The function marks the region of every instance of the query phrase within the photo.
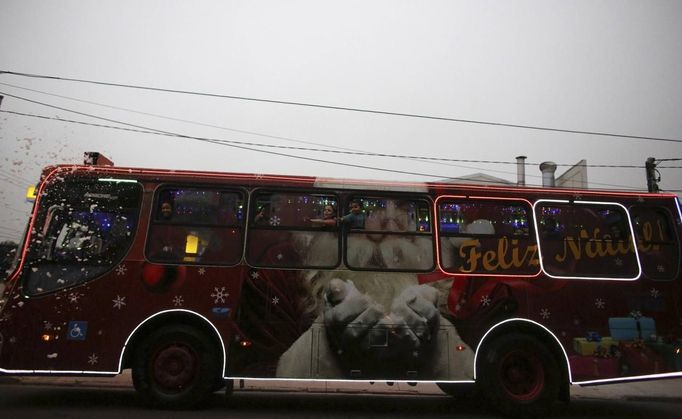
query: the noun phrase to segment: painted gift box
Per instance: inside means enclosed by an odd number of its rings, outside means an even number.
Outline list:
[[[602,358],[591,356],[572,355],[568,357],[571,367],[572,378],[575,380],[600,379],[613,378],[620,375],[620,363],[618,358]]]
[[[573,338],[573,344],[574,350],[579,354],[584,356],[597,354],[601,352],[605,353],[609,353],[612,346],[619,346],[619,341],[614,339],[611,337],[604,337],[599,340],[591,340],[587,338]]]
[[[614,340],[623,341],[632,341],[640,339],[646,341],[656,341],[656,334],[655,319],[648,317],[641,317],[637,318],[631,317],[615,317],[608,320],[610,335]]]
[[[621,359],[623,366],[623,370],[626,375],[647,375],[660,373],[664,371],[665,362],[662,356],[649,346],[640,341],[633,342],[622,342],[619,346],[621,353]]]

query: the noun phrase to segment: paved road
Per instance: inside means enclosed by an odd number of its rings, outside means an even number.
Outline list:
[[[259,419],[284,418],[323,418],[327,419],[372,418],[408,419],[429,417],[434,419],[449,418],[493,418],[495,414],[475,402],[457,402],[445,395],[365,394],[338,393],[334,394],[291,392],[239,391],[227,400],[217,392],[202,409],[191,411],[160,411],[147,408],[141,403],[132,389],[119,387],[97,388],[77,386],[14,384],[0,384],[0,411],[4,417],[38,418],[117,419],[124,417],[169,419],[208,418],[255,418]],[[560,418],[678,418],[682,409],[682,404],[672,399],[642,400],[577,398],[568,404],[563,403],[557,404],[554,416]]]

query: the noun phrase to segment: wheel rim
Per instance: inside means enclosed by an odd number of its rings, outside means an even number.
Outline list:
[[[538,397],[545,386],[544,368],[539,358],[533,354],[523,351],[515,351],[506,354],[500,365],[499,374],[499,380],[507,394],[513,398],[520,401],[529,401]]]
[[[175,343],[164,347],[159,350],[153,358],[152,367],[152,378],[159,388],[167,392],[179,392],[186,388],[193,382],[198,370],[198,361],[196,353],[189,346]]]

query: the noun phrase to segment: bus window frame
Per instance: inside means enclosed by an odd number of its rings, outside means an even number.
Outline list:
[[[269,187],[258,187],[249,191],[249,196],[246,220],[245,221],[246,237],[244,241],[244,247],[243,258],[247,265],[257,268],[262,269],[303,270],[314,270],[318,269],[331,270],[338,268],[342,262],[342,231],[341,227],[337,225],[332,229],[326,229],[322,227],[312,225],[304,227],[298,227],[275,225],[259,225],[255,223],[254,219],[256,215],[258,197],[263,195],[282,194],[288,194],[293,195],[297,194],[329,196],[336,199],[336,217],[339,218],[339,206],[341,199],[338,191],[318,188],[287,188]],[[252,230],[290,232],[311,232],[315,233],[328,232],[337,232],[336,249],[336,263],[332,265],[298,265],[284,266],[273,264],[268,264],[258,263],[249,259],[249,253],[252,236]]]
[[[536,272],[529,273],[497,272],[454,272],[444,267],[442,263],[440,237],[469,237],[492,238],[498,238],[507,237],[503,234],[488,234],[454,233],[442,232],[440,228],[440,206],[441,201],[450,201],[463,203],[472,202],[494,203],[499,202],[504,202],[508,203],[513,202],[518,203],[526,209],[528,220],[528,233],[516,236],[511,236],[525,239],[529,241],[529,246],[535,244],[539,250],[539,246],[535,232],[535,215],[532,202],[525,198],[509,197],[473,196],[457,195],[439,195],[433,207],[436,214],[435,223],[436,221],[437,241],[438,248],[437,250],[438,266],[441,271],[450,276],[484,277],[499,278],[536,278],[543,272],[539,263]]]
[[[585,280],[622,281],[636,281],[642,277],[643,271],[637,246],[634,246],[634,255],[638,270],[637,275],[631,278],[615,277],[604,277],[588,275],[582,276],[555,275],[551,274],[546,270],[543,258],[542,247],[539,230],[537,212],[536,208],[541,204],[547,203],[551,204],[568,205],[588,205],[615,206],[620,208],[625,215],[628,222],[628,226],[630,231],[630,237],[634,240],[636,236],[634,230],[632,220],[628,209],[622,204],[617,202],[601,201],[589,201],[561,199],[538,199],[533,204],[533,216],[536,238],[538,246],[538,255],[542,272],[548,277],[554,279]]]
[[[135,240],[141,229],[142,214],[145,198],[144,182],[135,179],[137,205],[133,212],[136,217],[135,227],[130,233],[125,250],[123,250],[118,258],[107,264],[107,268],[91,276],[86,276],[81,281],[38,292],[29,291],[28,281],[32,278],[27,270],[34,268],[34,262],[31,256],[35,250],[31,246],[31,240],[36,236],[43,236],[43,241],[47,241],[46,233],[51,229],[55,213],[65,210],[64,200],[60,198],[61,204],[53,203],[46,208],[40,197],[34,202],[34,209],[37,205],[36,222],[41,221],[41,233],[37,232],[34,228],[26,231],[22,247],[28,242],[29,250],[22,258],[26,257],[26,263],[22,263],[21,270],[25,272],[21,277],[22,292],[25,296],[33,298],[46,296],[88,284],[110,275],[127,257],[131,250],[135,245]],[[50,189],[56,182],[62,185],[71,183],[86,184],[96,184],[101,181],[96,177],[77,175],[58,180],[46,179],[44,188],[50,193]],[[55,243],[50,245],[50,254],[53,255]],[[44,207],[44,215],[40,214]]]
[[[675,219],[672,212],[667,208],[661,205],[653,205],[646,203],[636,203],[628,207],[628,212],[640,209],[653,210],[661,212],[665,215],[668,224],[669,232],[672,237],[672,241],[669,243],[675,245],[677,249],[678,262],[676,266],[676,271],[668,278],[658,278],[647,275],[643,266],[641,275],[652,281],[663,282],[674,282],[679,276],[681,271],[682,257],[682,248],[679,240],[679,236],[675,230]],[[636,233],[634,237],[636,239],[640,238],[639,237],[636,230],[634,230],[634,222],[633,225],[633,229]],[[663,244],[659,242],[651,242],[655,244],[658,243]],[[639,244],[636,246],[639,252]],[[630,214],[631,218],[634,214]]]
[[[249,195],[248,191],[244,187],[230,185],[201,183],[197,184],[185,183],[164,183],[156,186],[152,193],[152,200],[149,215],[147,228],[145,234],[145,241],[143,249],[143,254],[146,261],[153,264],[174,265],[208,266],[229,267],[233,267],[241,264],[244,259],[244,250],[246,234],[246,220],[243,221],[241,226],[237,224],[224,225],[209,223],[192,223],[178,222],[174,220],[162,221],[157,218],[162,193],[167,190],[178,190],[182,189],[201,190],[208,190],[214,192],[224,192],[240,194],[243,201],[245,212],[248,211]],[[221,263],[183,260],[176,261],[151,259],[148,251],[152,237],[151,233],[153,226],[159,225],[175,226],[179,228],[184,227],[235,229],[239,230],[241,243],[239,256],[234,263]]]
[[[437,251],[436,238],[434,224],[434,219],[435,210],[434,201],[431,196],[423,194],[406,192],[405,193],[395,192],[369,191],[354,191],[344,196],[343,203],[347,211],[350,205],[354,200],[373,199],[390,199],[408,201],[422,201],[426,203],[429,214],[431,218],[429,231],[421,232],[370,230],[344,227],[342,224],[339,225],[343,239],[342,249],[344,266],[351,271],[362,271],[408,273],[426,273],[433,272],[437,266]],[[401,236],[430,237],[432,254],[431,263],[428,268],[422,269],[399,269],[377,268],[372,267],[366,268],[352,266],[348,261],[348,236],[354,234],[371,234]],[[348,214],[341,214],[340,218]]]

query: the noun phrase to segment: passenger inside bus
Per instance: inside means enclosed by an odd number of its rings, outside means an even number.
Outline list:
[[[254,225],[265,225],[269,224],[270,218],[270,204],[264,204],[259,207],[255,216],[254,217]]]
[[[153,249],[151,253],[154,259],[162,261],[176,261],[181,260],[182,256],[185,239],[185,234],[182,234],[181,229],[171,225],[165,225],[161,224],[154,229],[154,242]],[[174,207],[171,201],[166,200],[161,202],[157,213],[156,220],[163,222],[167,222],[172,220],[174,212]]]
[[[330,227],[336,227],[338,223],[336,215],[336,211],[333,205],[329,204],[324,206],[322,218],[314,218],[307,220],[316,225],[329,228]]]
[[[362,205],[362,201],[355,199],[350,204],[350,213],[340,218],[339,222],[347,226],[351,229],[363,229],[365,226],[365,215],[363,211]]]
[[[159,218],[166,220],[170,220],[172,218],[173,212],[173,207],[171,203],[167,201],[161,203],[160,209]]]

